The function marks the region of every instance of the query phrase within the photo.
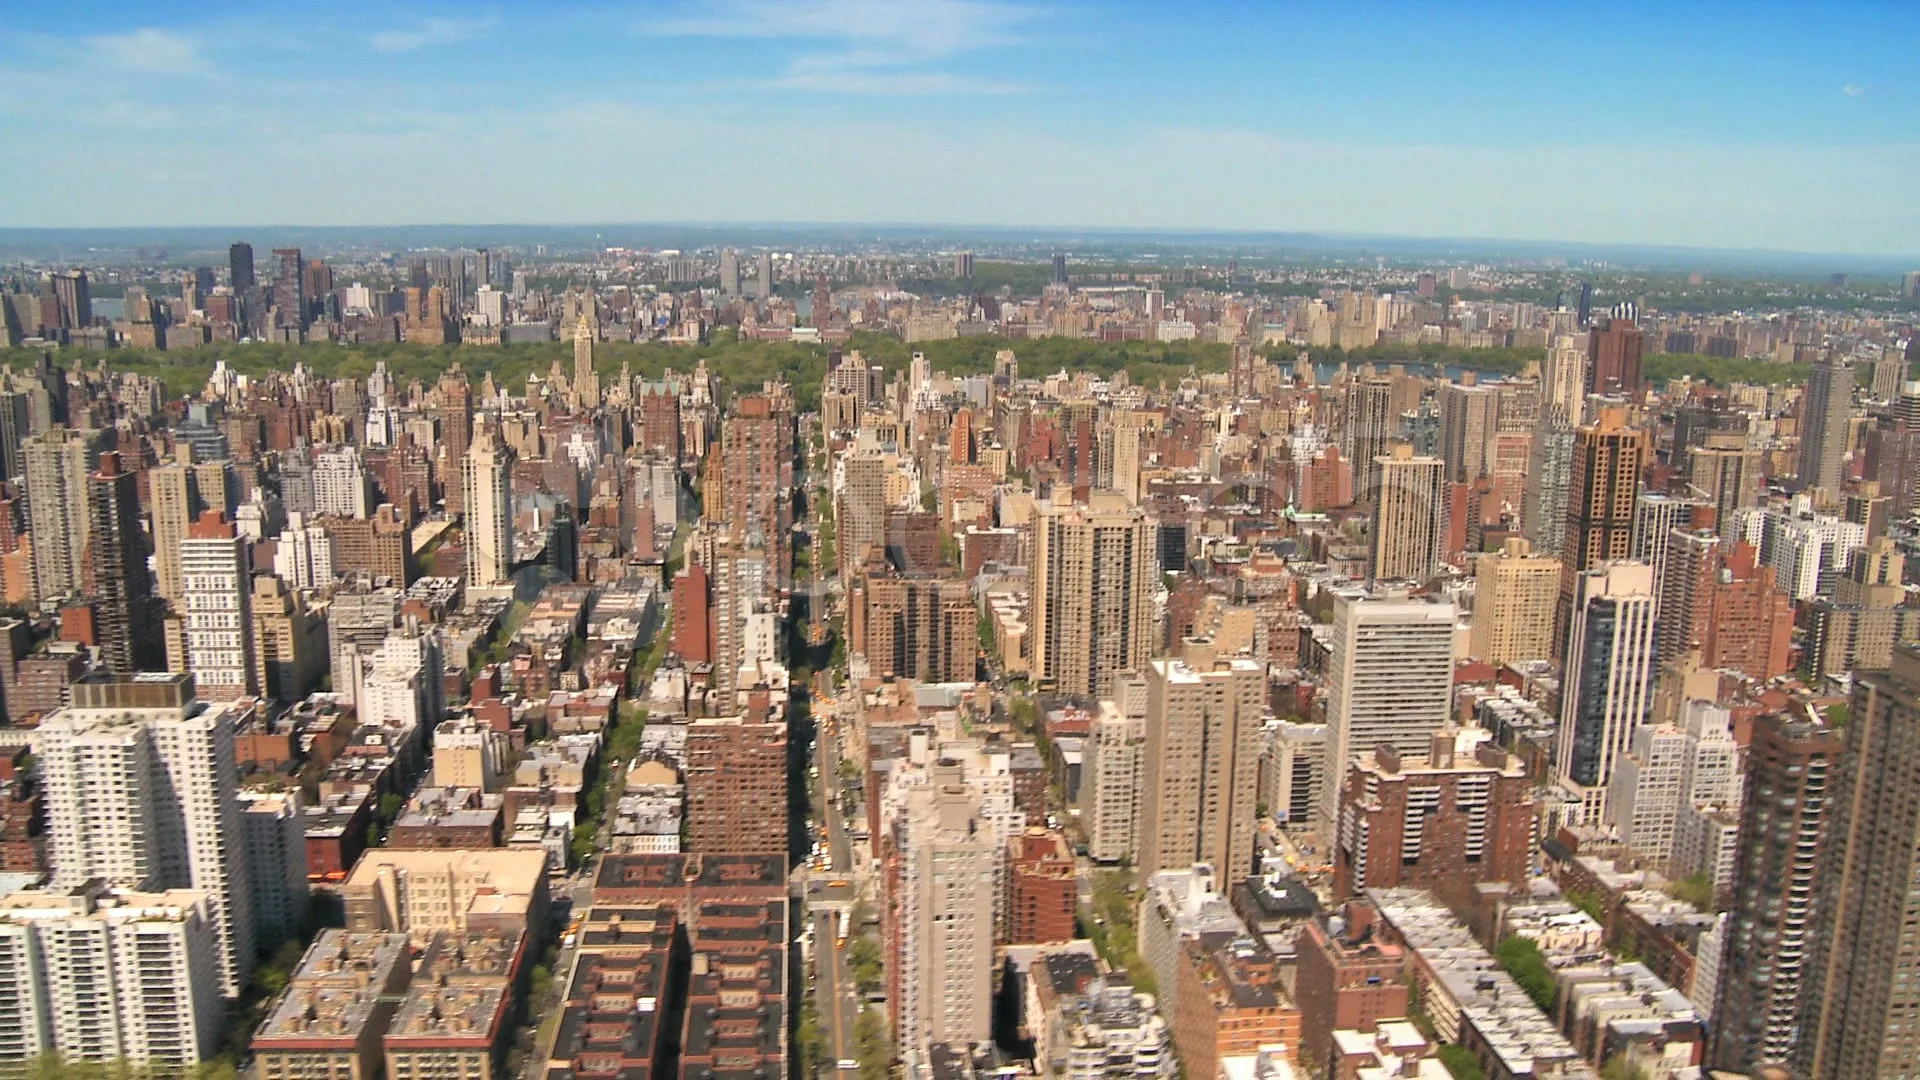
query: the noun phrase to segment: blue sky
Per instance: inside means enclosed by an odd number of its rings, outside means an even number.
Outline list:
[[[658,221],[906,222],[1268,230],[1537,239],[1920,255],[1920,84],[1911,51],[1920,34],[1920,5],[1667,4],[1088,3],[1071,0],[695,0],[617,4],[141,4],[73,1],[7,7],[0,65],[0,224],[29,226]]]

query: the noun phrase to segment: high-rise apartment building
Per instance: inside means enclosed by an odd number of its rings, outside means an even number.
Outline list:
[[[85,270],[76,270],[54,272],[50,278],[52,293],[57,303],[59,327],[65,329],[80,329],[92,325],[92,310],[89,281]]]
[[[1142,777],[1146,747],[1145,693],[1135,693],[1102,699],[1086,745],[1081,790],[1088,835],[1088,856],[1098,862],[1113,863],[1136,858],[1142,796]]]
[[[1730,527],[1738,510],[1759,505],[1764,472],[1759,449],[1749,446],[1745,432],[1732,434],[1711,433],[1706,436],[1705,444],[1688,450],[1685,458],[1690,487],[1697,497],[1714,508],[1716,522],[1722,527]]]
[[[1488,450],[1496,429],[1499,412],[1499,396],[1494,388],[1480,385],[1462,385],[1450,382],[1441,386],[1439,396],[1441,425],[1440,434],[1441,456],[1445,463],[1445,480],[1450,483],[1469,483],[1490,472]]]
[[[1907,605],[1904,581],[1904,557],[1891,539],[1879,536],[1857,552],[1847,572],[1836,581],[1833,596],[1816,599],[1809,608],[1810,628],[1802,655],[1802,667],[1807,679],[1817,680],[1859,669],[1881,669],[1890,665],[1895,643],[1912,638],[1920,624],[1920,608]]]
[[[742,547],[766,550],[777,576],[785,574],[792,509],[791,492],[794,483],[795,425],[791,398],[786,394],[761,393],[738,398],[733,413],[723,423],[720,458],[723,518]]]
[[[473,440],[473,421],[472,388],[459,364],[455,363],[438,381],[439,404],[437,409],[439,462],[436,474],[440,479],[447,515],[453,517],[462,514],[465,506],[462,466]]]
[[[1155,520],[1117,493],[1094,492],[1086,504],[1035,506],[1033,521],[1034,549],[1032,564],[1032,649],[1035,680],[1060,692],[1092,695],[1108,687],[1116,673],[1143,668],[1157,635],[1152,598],[1157,561]]]
[[[1464,902],[1472,885],[1487,882],[1524,882],[1530,872],[1534,830],[1533,784],[1520,760],[1494,745],[1487,731],[1472,728],[1442,730],[1421,746],[1380,746],[1347,764],[1339,797],[1339,823],[1333,843],[1335,897],[1344,898],[1372,888],[1418,887]]]
[[[888,498],[889,478],[898,472],[896,460],[876,447],[854,449],[842,457],[840,467],[843,478],[835,509],[836,541],[838,545],[839,573],[844,580],[867,562],[874,549],[885,550],[885,517],[890,504]]]
[[[1408,444],[1395,444],[1388,455],[1375,458],[1374,467],[1379,483],[1373,499],[1374,508],[1370,568],[1373,581],[1407,581],[1423,585],[1439,570],[1447,528],[1447,501],[1445,497],[1444,463],[1436,458],[1415,456]]]
[[[371,484],[364,460],[356,447],[344,444],[314,454],[312,476],[316,514],[365,519],[372,503]]]
[[[1379,484],[1378,458],[1388,454],[1396,433],[1399,417],[1394,405],[1393,380],[1381,377],[1361,378],[1349,384],[1346,391],[1345,442],[1343,449],[1348,460],[1355,462],[1354,495],[1360,501],[1370,503],[1375,499]]]
[[[1531,439],[1522,508],[1522,531],[1542,555],[1560,556],[1566,537],[1566,521],[1574,445],[1574,425],[1570,417],[1579,414],[1566,412],[1551,404],[1544,407],[1542,418]]]
[[[1655,581],[1660,595],[1658,610],[1661,614],[1656,631],[1657,662],[1662,665],[1675,661],[1691,649],[1699,646],[1711,605],[1708,596],[1722,560],[1719,535],[1710,530],[1685,529],[1668,535],[1664,569]]]
[[[1636,728],[1648,718],[1656,669],[1654,590],[1651,567],[1633,561],[1601,564],[1579,575],[1571,622],[1555,756],[1555,774],[1579,801],[1588,821],[1604,821],[1608,786],[1615,766],[1626,750]]]
[[[38,731],[38,756],[46,787],[50,870],[57,884],[77,884],[97,877],[115,885],[141,889],[192,888],[207,894],[220,953],[219,985],[226,996],[237,997],[245,987],[254,962],[252,892],[241,827],[232,712],[197,701],[190,675],[93,677],[73,685],[71,706],[47,718]]]
[[[165,658],[149,568],[135,474],[122,471],[118,453],[102,454],[99,470],[90,477],[88,554],[85,567],[101,658],[110,670],[123,674],[159,668]]]
[[[152,892],[107,890],[92,882],[65,888],[14,892],[0,900],[0,971],[6,972],[6,994],[0,994],[0,1058],[14,1063],[36,1060],[92,1063],[99,1066],[134,1061],[161,1074],[186,1073],[216,1053],[226,1018],[216,934],[205,891],[192,889]]]
[[[508,582],[512,559],[512,509],[510,491],[513,451],[501,442],[490,426],[483,426],[461,464],[464,494],[465,548],[467,588],[474,589],[498,588]]]
[[[957,767],[938,767],[930,785],[912,790],[896,827],[899,858],[899,926],[893,967],[902,991],[898,1008],[898,1039],[902,1047],[946,1043],[973,1044],[990,1038],[996,903],[995,888],[1005,844],[983,820],[980,793],[959,779]]]
[[[1420,747],[1449,722],[1452,697],[1456,611],[1451,604],[1412,599],[1403,593],[1336,593],[1333,630],[1327,665],[1328,776],[1344,777],[1348,763],[1383,745]],[[1337,811],[1339,783],[1328,782],[1315,815],[1322,836],[1332,836]]]
[[[219,511],[209,510],[192,526],[180,549],[184,591],[181,639],[185,646],[184,669],[193,675],[201,692],[210,699],[256,693],[249,563],[247,543]]]
[[[1750,1071],[1763,1064],[1788,1062],[1795,1048],[1804,992],[1822,985],[1810,952],[1816,923],[1828,918],[1814,907],[1829,820],[1836,812],[1843,748],[1840,731],[1780,714],[1767,714],[1756,719],[1749,754],[1732,899],[1716,992],[1716,1013],[1709,1062],[1716,1067]],[[1881,1075],[1871,1070],[1851,1075]]]
[[[1713,527],[1712,508],[1703,501],[1676,497],[1662,493],[1641,491],[1636,498],[1632,527],[1631,549],[1628,557],[1636,561],[1647,563],[1653,570],[1656,587],[1665,580],[1668,552],[1675,529],[1688,530]]]
[[[695,855],[784,853],[788,850],[787,726],[783,721],[752,722],[740,717],[697,719],[688,726],[685,777],[687,799],[688,851]]]
[[[1231,881],[1252,873],[1261,728],[1266,682],[1265,664],[1245,657],[1213,657],[1210,645],[1190,642],[1186,659],[1155,659],[1146,665],[1147,702],[1141,792],[1142,807],[1139,864],[1144,875],[1206,862]]]
[[[1802,487],[1818,489],[1837,496],[1844,473],[1846,449],[1849,441],[1848,420],[1852,410],[1853,371],[1845,358],[1829,351],[1811,366],[1802,403],[1802,433],[1797,476]]]
[[[970,682],[976,677],[979,646],[977,612],[968,583],[959,578],[879,572],[861,577],[855,602],[861,605],[857,627],[850,636],[854,649],[866,657],[870,671],[877,675],[900,675],[931,683]]]
[[[1582,573],[1601,562],[1630,559],[1633,548],[1633,526],[1642,469],[1651,456],[1651,434],[1629,424],[1626,409],[1608,407],[1600,409],[1594,423],[1575,429],[1565,523],[1565,538],[1558,553],[1562,561],[1561,612],[1556,624],[1556,641],[1562,641]]]
[[[177,605],[184,595],[181,565],[181,547],[191,526],[201,512],[195,472],[187,462],[175,460],[149,470],[152,521],[151,526],[155,558],[157,588],[161,596]],[[189,457],[191,452],[183,448],[182,452]]]
[[[1586,392],[1590,394],[1622,395],[1631,400],[1639,397],[1643,391],[1642,358],[1645,342],[1645,333],[1637,327],[1632,319],[1614,317],[1588,331],[1588,359],[1586,375]]]
[[[1895,647],[1888,670],[1856,673],[1841,753],[1831,768],[1831,786],[1824,793],[1813,789],[1816,770],[1786,778],[1783,788],[1798,779],[1807,787],[1802,814],[1826,811],[1824,832],[1816,822],[1792,835],[1796,850],[1815,863],[1816,884],[1808,893],[1803,875],[1741,876],[1734,885],[1736,898],[1751,889],[1757,901],[1778,897],[1810,938],[1803,967],[1794,967],[1786,954],[1768,967],[1775,980],[1789,980],[1803,970],[1797,1025],[1787,1029],[1794,1074],[1815,1080],[1920,1075],[1920,1034],[1912,1019],[1920,1013],[1920,871],[1920,646],[1904,643]],[[1743,826],[1743,847],[1777,848],[1780,830],[1748,832]],[[1763,796],[1756,778],[1749,786],[1749,800]],[[1741,941],[1728,950],[1738,964]]]
[[[303,333],[307,324],[307,304],[305,264],[300,248],[273,249],[277,267],[272,285],[272,302],[275,328],[291,330]]]
[[[1508,537],[1500,552],[1484,554],[1476,559],[1470,655],[1493,666],[1521,660],[1552,659],[1553,653],[1553,618],[1559,595],[1561,572],[1559,559],[1534,553],[1532,545],[1523,537]]]
[[[325,524],[310,521],[305,513],[293,512],[288,515],[287,523],[277,539],[274,551],[274,573],[294,589],[325,589],[332,585],[336,570],[335,543]]]
[[[743,294],[741,288],[742,274],[738,252],[730,247],[722,251],[719,257],[719,282],[722,295],[730,299],[739,297]]]
[[[42,602],[82,592],[86,577],[86,552],[90,524],[88,479],[99,460],[99,432],[54,427],[24,440],[28,514],[32,546],[35,598]]]

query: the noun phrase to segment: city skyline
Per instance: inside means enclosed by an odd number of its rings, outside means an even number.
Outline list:
[[[1169,21],[1148,7],[940,0],[914,3],[716,1],[522,10],[430,8],[402,20],[376,16],[315,23],[284,7],[166,18],[117,2],[24,13],[0,53],[0,97],[41,105],[0,110],[0,133],[38,150],[0,164],[0,183],[20,195],[7,225],[224,225],[263,221],[374,225],[414,221],[945,222],[957,226],[1223,230],[1666,245],[1893,255],[1920,252],[1920,222],[1897,184],[1920,160],[1920,130],[1894,42],[1910,39],[1914,14],[1889,7],[1837,13],[1804,5],[1729,17],[1709,7],[1614,12],[1629,39],[1596,38],[1580,25],[1516,7],[1485,21],[1441,9],[1202,6]]]

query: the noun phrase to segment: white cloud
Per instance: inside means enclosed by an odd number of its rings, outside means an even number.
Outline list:
[[[1873,88],[1868,85],[1849,82],[1842,87],[1842,93],[1849,97],[1857,97],[1869,94]]]
[[[711,0],[691,13],[650,23],[646,28],[649,33],[671,36],[790,38],[839,41],[890,50],[899,60],[935,58],[1020,40],[1020,30],[1045,14],[1038,8],[990,0]]]
[[[198,74],[207,72],[208,66],[195,40],[182,34],[153,27],[144,27],[128,33],[90,37],[84,41],[96,59],[115,67],[134,72],[152,74]]]
[[[411,29],[381,31],[371,36],[370,43],[375,50],[386,52],[402,52],[415,50],[437,44],[448,44],[471,40],[485,36],[497,23],[497,17],[488,16],[477,19],[461,20],[439,17],[424,19]]]
[[[847,94],[1000,94],[1026,91],[1024,84],[931,70],[931,66],[964,53],[1020,44],[1033,24],[1048,16],[1043,8],[992,0],[708,0],[682,14],[645,23],[641,30],[650,35],[803,41],[831,45],[830,50],[804,53],[792,59],[783,76],[762,85],[782,89]],[[924,70],[911,74],[893,74],[915,68]]]

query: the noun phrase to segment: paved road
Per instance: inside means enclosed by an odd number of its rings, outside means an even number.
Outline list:
[[[844,876],[852,871],[851,847],[842,810],[843,802],[832,798],[839,783],[838,777],[840,757],[837,723],[829,717],[817,717],[816,760],[819,771],[817,801],[827,827],[832,873]]]
[[[816,1000],[826,1039],[827,1061],[821,1075],[829,1080],[852,1080],[858,1070],[841,1070],[837,1066],[838,1061],[855,1059],[854,1024],[860,1007],[844,951],[839,945],[835,918],[830,911],[815,912]]]

